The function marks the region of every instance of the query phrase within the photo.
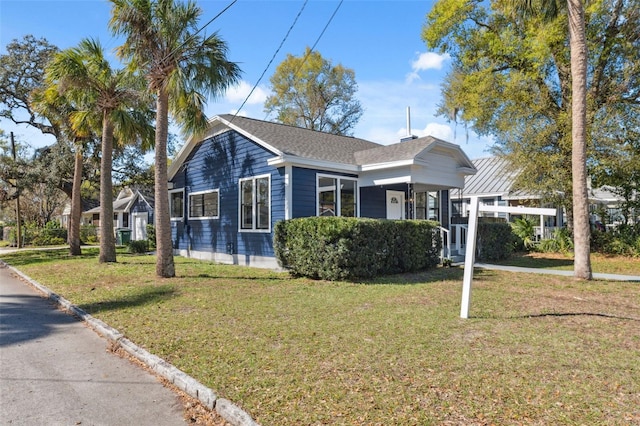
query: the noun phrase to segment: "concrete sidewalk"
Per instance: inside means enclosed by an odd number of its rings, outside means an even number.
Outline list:
[[[138,425],[171,426],[185,424],[181,404],[176,394],[162,385],[156,377],[134,364],[107,351],[108,342],[73,317],[57,309],[54,304],[12,275],[9,269],[0,265],[0,425]]]
[[[545,274],[567,276],[574,276],[574,270],[559,270],[535,268],[518,267],[514,266],[500,265],[481,263],[476,262],[474,265],[475,268],[494,270],[500,270],[514,272]],[[625,275],[615,274],[593,273],[593,278],[598,279],[616,281],[640,281],[640,275]]]

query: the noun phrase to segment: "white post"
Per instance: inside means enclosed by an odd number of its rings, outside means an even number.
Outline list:
[[[469,224],[467,232],[467,239],[464,271],[460,318],[468,318],[469,314],[471,295],[471,289],[473,277],[473,269],[475,261],[476,242],[478,218],[478,211],[479,201],[477,196],[472,196],[471,200],[469,220]]]
[[[544,225],[544,215],[540,215],[540,241],[541,241],[545,238]]]

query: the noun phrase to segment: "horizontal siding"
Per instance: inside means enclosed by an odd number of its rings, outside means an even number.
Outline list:
[[[267,164],[267,159],[275,157],[273,153],[234,131],[229,131],[212,137],[204,141],[192,151],[182,168],[172,180],[175,188],[185,187],[185,211],[188,215],[190,193],[219,189],[220,215],[218,219],[190,219],[185,217],[184,221],[173,224],[175,249],[226,253],[229,248],[234,254],[260,256],[273,256],[272,233],[239,232],[238,196],[238,183],[240,179],[261,175],[269,174],[271,181],[271,230],[275,222],[284,218],[284,180],[281,172]]]

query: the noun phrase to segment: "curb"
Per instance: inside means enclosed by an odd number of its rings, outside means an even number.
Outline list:
[[[130,355],[146,365],[153,371],[192,397],[197,399],[208,408],[215,411],[223,418],[233,426],[260,426],[251,416],[229,400],[218,397],[213,390],[203,385],[193,378],[166,361],[138,346],[117,330],[100,320],[94,317],[64,298],[0,259],[0,263],[6,267],[62,308],[86,323],[89,327],[99,334],[120,347]]]

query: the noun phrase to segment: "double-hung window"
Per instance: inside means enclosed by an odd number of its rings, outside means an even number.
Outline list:
[[[264,175],[250,178],[240,179],[239,185],[240,189],[240,229],[248,231],[270,231],[270,175]]]
[[[189,196],[189,218],[196,219],[215,219],[219,218],[219,190],[215,190],[190,193]]]
[[[318,216],[342,216],[353,217],[357,216],[357,180],[349,178],[323,175],[318,175],[317,182]]]
[[[182,189],[175,190],[169,191],[170,216],[171,220],[182,220],[184,216],[184,190]]]

